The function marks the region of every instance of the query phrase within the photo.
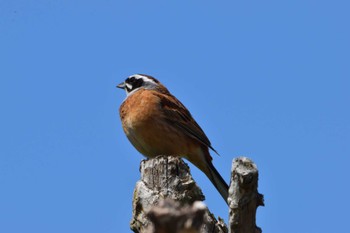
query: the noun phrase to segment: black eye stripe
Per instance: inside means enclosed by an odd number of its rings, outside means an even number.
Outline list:
[[[126,85],[126,88],[128,92],[130,92],[142,86],[144,82],[145,81],[141,78],[138,79],[134,77],[130,77],[125,80],[125,82],[130,85]],[[130,87],[131,85],[131,89]]]

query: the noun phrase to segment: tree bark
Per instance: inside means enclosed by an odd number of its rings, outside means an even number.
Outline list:
[[[136,233],[227,233],[228,229],[222,219],[217,220],[214,216],[202,202],[205,198],[200,188],[197,186],[190,173],[189,168],[180,158],[169,156],[160,156],[156,158],[142,161],[140,166],[141,178],[137,183],[134,191],[133,204],[133,217],[130,223],[131,229]],[[228,200],[229,208],[229,224],[231,233],[262,233],[261,229],[256,226],[256,207],[264,205],[263,195],[259,194],[257,190],[258,184],[258,171],[256,166],[249,158],[241,157],[234,160],[232,166]]]
[[[189,168],[180,158],[169,156],[160,156],[156,158],[142,161],[140,166],[141,180],[137,182],[134,192],[133,205],[133,217],[130,224],[131,229],[136,233],[165,233],[179,232],[183,233],[187,232],[214,233],[228,233],[227,228],[222,219],[216,220],[213,214],[211,214],[202,201],[205,199],[200,188],[196,184],[190,174]]]
[[[229,191],[229,195],[228,202],[230,209],[230,215],[229,220],[231,233],[260,233],[263,231],[258,227],[256,225],[256,210],[258,206],[264,206],[263,194],[258,193],[257,189],[258,185],[258,170],[256,165],[249,159],[244,157],[241,157],[234,160],[233,163],[231,173],[231,179]]]

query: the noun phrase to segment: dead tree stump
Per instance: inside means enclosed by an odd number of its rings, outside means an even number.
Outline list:
[[[180,158],[169,156],[160,156],[156,158],[142,161],[140,166],[141,180],[137,182],[134,192],[133,203],[133,216],[130,225],[131,229],[136,233],[160,233],[165,232],[170,233],[174,232],[209,233],[228,233],[227,227],[221,219],[217,220],[215,218],[204,205],[204,203],[200,204],[195,201],[204,201],[204,196],[201,190],[196,184],[190,174],[189,168]],[[163,203],[165,199],[169,199],[173,201]]]
[[[200,188],[198,187],[190,174],[189,168],[179,157],[165,156],[160,156],[156,158],[142,161],[140,166],[141,180],[137,182],[134,192],[133,203],[133,217],[130,223],[131,229],[136,233],[227,233],[228,229],[222,219],[217,219],[210,212],[203,202],[205,198]],[[229,207],[229,227],[231,233],[262,233],[261,229],[256,226],[256,212],[257,206],[264,206],[263,195],[259,194],[257,189],[258,185],[258,171],[256,166],[249,158],[241,157],[234,160],[232,167],[228,201]]]

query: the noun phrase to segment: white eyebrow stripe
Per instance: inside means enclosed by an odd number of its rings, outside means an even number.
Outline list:
[[[129,77],[129,78],[133,77],[137,79],[144,79],[142,80],[146,83],[151,83],[157,85],[156,81],[155,83],[154,80],[151,79],[146,76],[141,75],[137,74],[135,74],[130,76]]]

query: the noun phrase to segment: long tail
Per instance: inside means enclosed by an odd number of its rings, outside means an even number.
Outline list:
[[[193,156],[187,156],[186,158],[203,172],[209,179],[218,191],[223,198],[226,203],[228,204],[228,185],[216,169],[211,162],[212,158],[207,148],[202,149],[203,154],[199,156],[197,155]]]
[[[225,181],[216,169],[211,162],[208,162],[207,164],[209,172],[209,173],[204,172],[210,180],[221,195],[225,201],[227,204],[228,202],[228,188],[229,188],[226,182]]]

